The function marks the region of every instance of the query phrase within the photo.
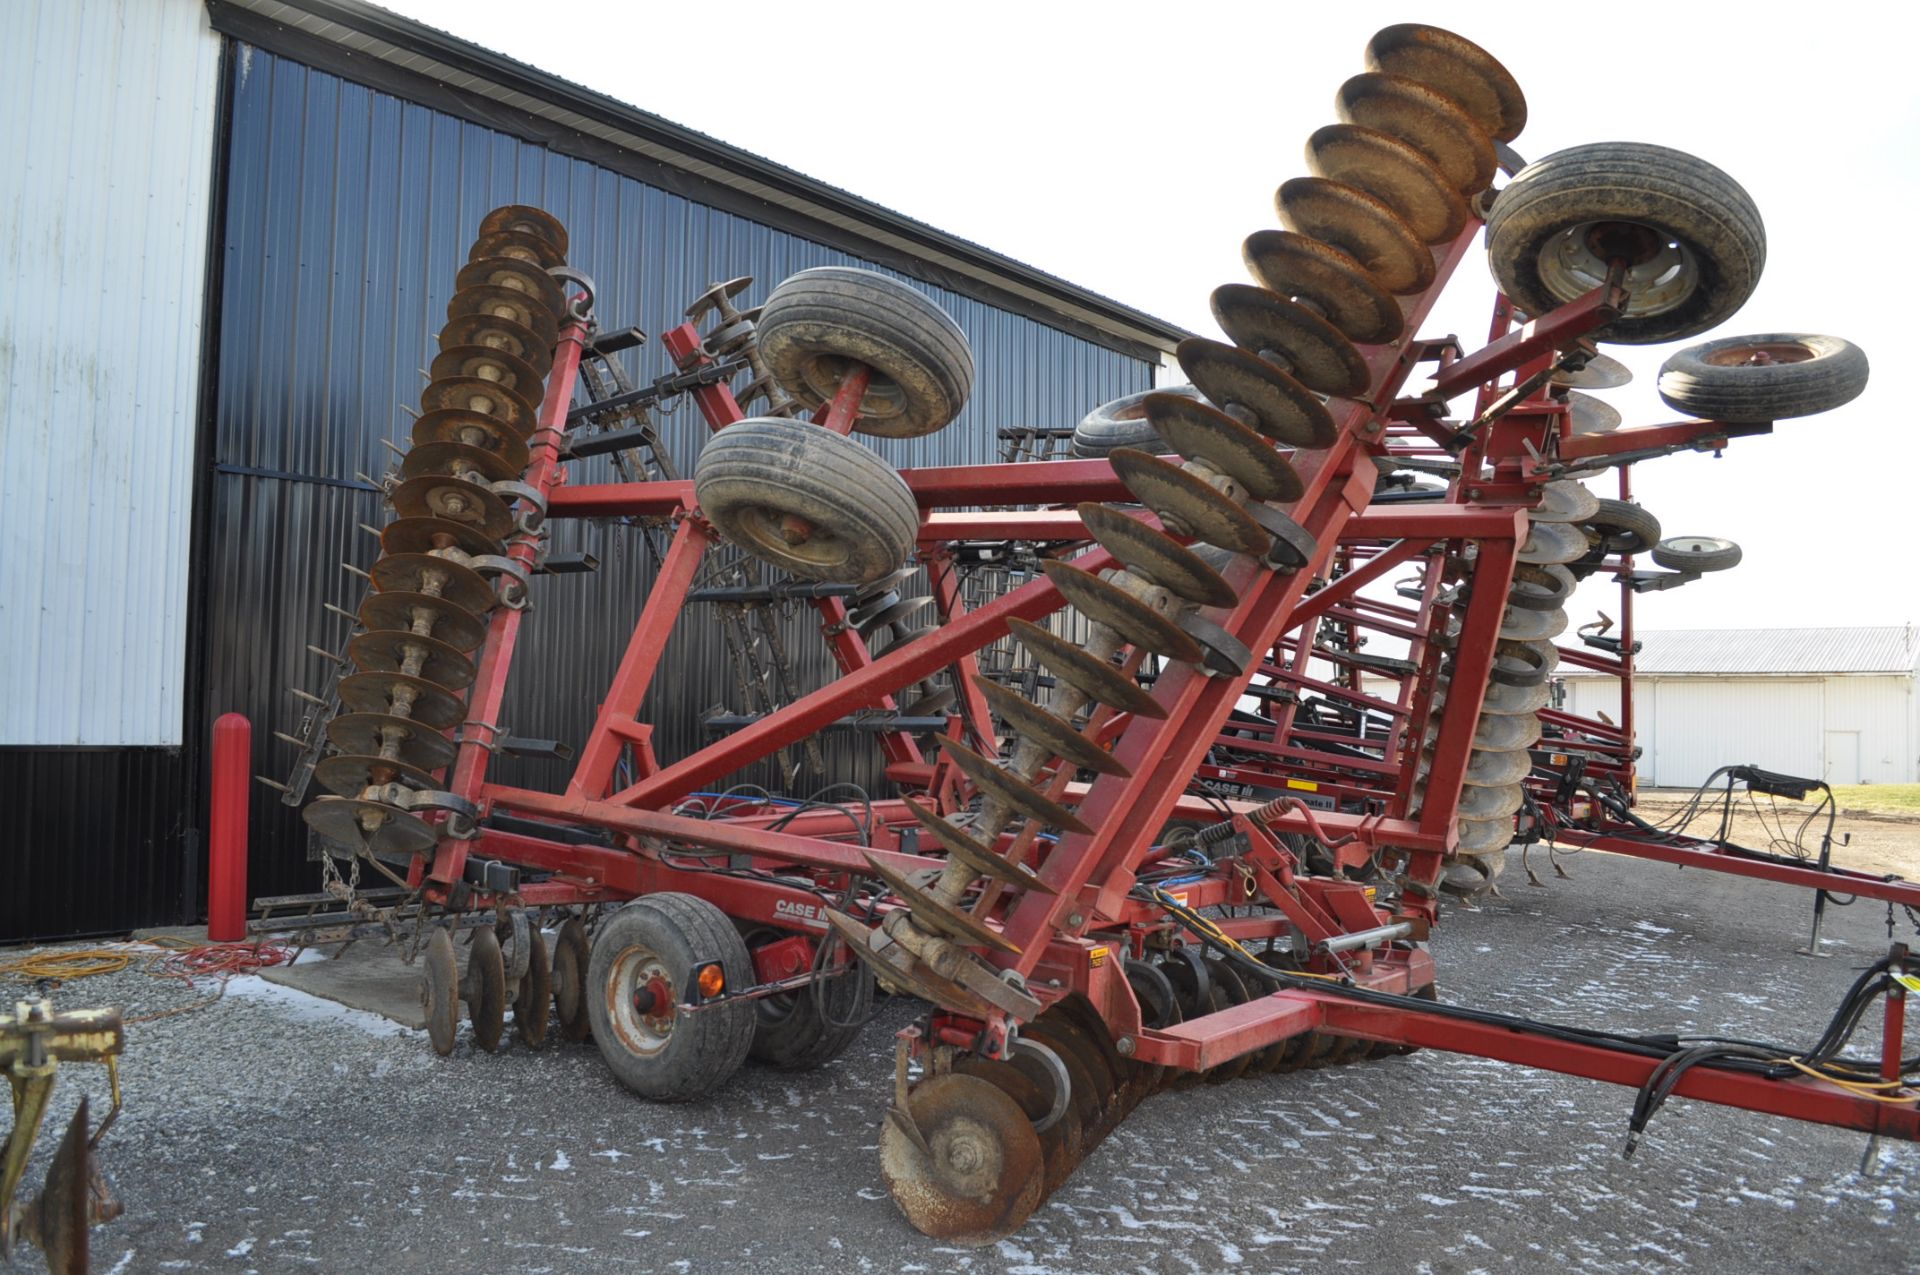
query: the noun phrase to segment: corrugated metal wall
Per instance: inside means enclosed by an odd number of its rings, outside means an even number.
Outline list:
[[[0,47],[0,124],[9,143],[0,181],[0,472],[0,746],[157,746],[182,742],[191,490],[220,44],[197,0],[17,0],[7,5]]]
[[[405,442],[422,378],[459,267],[483,213],[502,202],[537,203],[560,217],[572,235],[571,261],[598,280],[603,323],[663,332],[711,281],[752,273],[754,301],[788,273],[820,264],[866,264],[839,252],[242,45],[236,51],[213,483],[208,712],[239,709],[257,722],[257,770],[279,771],[290,753],[266,736],[295,717],[285,687],[318,684],[322,672],[305,643],[337,644],[343,627],[321,611],[325,600],[352,606],[359,588],[337,563],[368,564],[378,546],[355,525],[385,520],[375,497],[355,482],[355,472],[379,473],[391,457],[380,440]],[[587,547],[602,560],[598,574],[539,580],[503,723],[516,733],[581,743],[645,595],[652,568],[639,532],[623,526],[560,526],[555,551]],[[988,461],[998,456],[997,426],[1070,423],[1095,404],[1150,384],[1150,365],[951,292],[925,288],[968,332],[979,368],[973,400],[957,423],[930,439],[873,444],[896,465]],[[661,724],[657,749],[670,758],[697,744],[699,714],[730,699],[723,655],[712,626],[688,624],[675,636],[644,717]],[[300,822],[263,792],[255,803],[255,892],[311,888]],[[566,776],[560,763],[504,760],[495,773],[505,781],[557,788]],[[704,428],[690,409],[672,416],[669,438],[677,459],[689,470]],[[847,738],[834,743],[835,768],[874,777],[868,746]],[[665,358],[650,346],[628,362],[637,380],[665,372]],[[789,633],[794,654],[822,649],[801,616]],[[575,467],[575,482],[605,476],[598,463]]]

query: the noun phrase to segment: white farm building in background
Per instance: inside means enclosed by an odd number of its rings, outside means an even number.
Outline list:
[[[1920,674],[1920,631],[1910,625],[1877,627],[1642,631],[1635,675],[1635,732],[1642,752],[1637,770],[1642,786],[1694,787],[1725,764],[1752,763],[1777,772],[1822,779],[1832,784],[1920,782]],[[1619,720],[1619,684],[1614,678],[1561,666],[1566,710]]]

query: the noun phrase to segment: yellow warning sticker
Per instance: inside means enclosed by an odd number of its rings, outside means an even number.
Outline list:
[[[1896,973],[1892,975],[1895,982],[1910,992],[1920,993],[1920,977],[1903,973]]]
[[[1102,966],[1107,958],[1109,949],[1103,946],[1092,948],[1089,953],[1089,968],[1096,968]]]
[[[1293,779],[1287,779],[1286,786],[1290,789],[1312,792],[1317,792],[1320,788],[1316,782]]]

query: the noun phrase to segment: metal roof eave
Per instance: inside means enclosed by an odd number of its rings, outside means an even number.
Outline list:
[[[251,42],[270,38],[274,26],[414,77],[432,81],[616,147],[742,195],[786,208],[856,239],[935,264],[943,270],[1135,346],[1167,354],[1190,332],[704,134],[360,0],[205,0],[215,28]]]

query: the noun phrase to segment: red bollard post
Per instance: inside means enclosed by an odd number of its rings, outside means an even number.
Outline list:
[[[208,937],[212,942],[233,942],[246,938],[248,833],[251,759],[251,723],[243,714],[226,713],[214,722],[211,767],[209,848]]]

